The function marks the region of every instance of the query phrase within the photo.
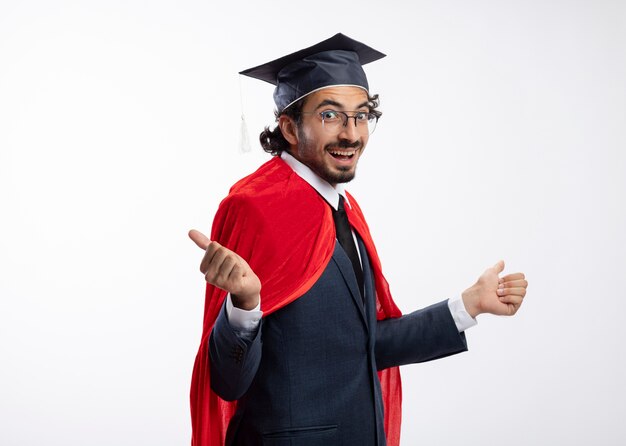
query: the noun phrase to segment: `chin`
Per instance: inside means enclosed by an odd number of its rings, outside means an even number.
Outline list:
[[[345,183],[352,181],[355,177],[355,172],[354,168],[349,170],[342,170],[334,172],[326,172],[324,179],[328,182],[332,184]]]

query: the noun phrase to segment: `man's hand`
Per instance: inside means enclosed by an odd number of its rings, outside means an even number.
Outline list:
[[[200,271],[204,274],[207,282],[226,291],[231,294],[233,305],[244,310],[252,310],[259,304],[261,284],[259,279],[244,259],[232,251],[211,240],[197,230],[189,230],[189,236],[196,245],[206,251],[200,266]]]
[[[478,314],[486,313],[511,316],[517,312],[522,303],[528,284],[523,273],[515,273],[499,278],[499,274],[504,270],[504,261],[501,260],[492,267],[487,269],[479,278],[475,284],[462,293],[462,298],[467,311],[474,319]]]

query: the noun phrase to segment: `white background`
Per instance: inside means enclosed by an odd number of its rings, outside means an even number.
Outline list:
[[[483,316],[468,334],[470,352],[447,359],[403,368],[404,402],[403,445],[617,445],[626,443],[626,367],[623,341],[626,253],[626,5],[619,1],[421,1],[249,2],[214,5],[207,1],[0,1],[0,443],[4,445],[186,445],[190,438],[188,395],[192,367],[201,332],[204,284],[197,267],[202,253],[185,235],[192,226],[208,232],[216,207],[232,183],[269,158],[255,143],[262,126],[273,123],[271,85],[238,77],[237,72],[342,32],[387,53],[388,57],[366,67],[373,92],[381,93],[383,116],[361,162],[356,180],[349,187],[365,210],[396,300],[405,312],[461,292],[500,257],[507,261],[507,271],[524,270],[531,284],[522,310],[512,319]],[[253,146],[251,153],[239,153],[240,87]]]

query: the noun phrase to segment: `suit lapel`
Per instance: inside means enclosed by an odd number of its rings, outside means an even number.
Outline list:
[[[358,309],[365,327],[368,328],[368,324],[365,310],[363,302],[364,300],[361,296],[351,261],[339,243],[337,241],[334,253],[332,257],[344,279],[352,297],[354,303]],[[359,242],[359,249],[361,244]]]

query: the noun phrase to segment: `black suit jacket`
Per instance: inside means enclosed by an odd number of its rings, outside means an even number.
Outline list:
[[[309,291],[297,300],[263,319],[256,337],[249,341],[243,339],[230,327],[224,308],[214,326],[209,343],[211,367],[211,386],[216,393],[226,400],[239,400],[237,413],[229,425],[226,445],[316,446],[341,445],[385,445],[382,396],[377,371],[388,367],[431,360],[467,350],[464,334],[458,331],[445,301],[396,319],[376,320],[373,276],[365,248],[359,239],[359,248],[364,268],[365,299],[361,297],[351,263],[338,242],[331,260],[321,277]]]

